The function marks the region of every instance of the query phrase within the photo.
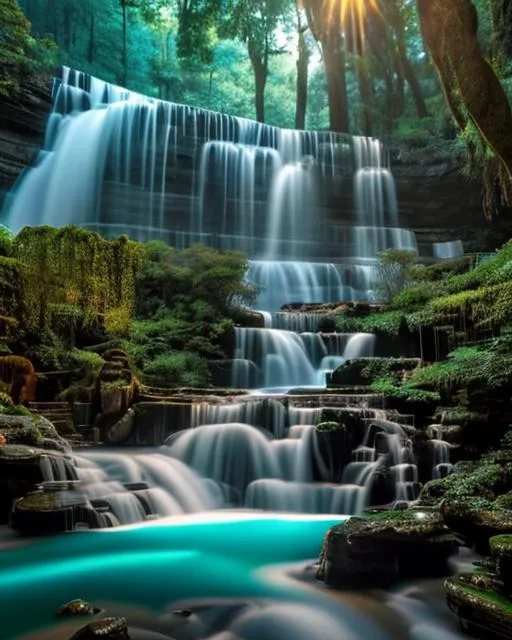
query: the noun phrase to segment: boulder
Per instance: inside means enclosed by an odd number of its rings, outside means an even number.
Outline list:
[[[49,478],[44,476],[47,470],[55,468],[65,472],[69,480],[76,479],[76,474],[71,459],[57,451],[49,451],[34,447],[18,444],[0,445],[0,522],[7,522],[14,500],[23,497],[37,485]]]
[[[130,640],[126,619],[123,617],[110,617],[94,621],[83,627],[72,636],[71,640]]]
[[[438,511],[430,510],[409,509],[402,511],[387,511],[370,515],[364,518],[352,518],[343,524],[335,526],[329,530],[324,541],[317,577],[330,586],[355,587],[364,587],[387,586],[399,580],[420,576],[442,575],[446,568],[446,559],[456,551],[460,543],[458,539],[445,525]]]
[[[488,502],[484,499],[466,498],[458,500],[445,500],[441,506],[441,513],[445,523],[451,529],[462,535],[470,544],[474,545],[478,553],[489,554],[489,539],[495,536],[503,534],[512,534],[512,510],[497,508],[493,502]]]
[[[81,599],[74,599],[58,608],[56,612],[58,616],[68,616],[89,615],[93,615],[99,612],[101,610],[94,607],[89,604]]]
[[[93,507],[88,498],[71,483],[67,487],[65,483],[55,483],[55,487],[40,489],[29,493],[15,503],[12,510],[10,523],[12,527],[25,533],[55,533],[71,531],[75,529],[78,523],[89,528],[99,528],[102,524],[101,516]]]
[[[111,443],[116,443],[114,444],[122,443],[129,439],[132,434],[134,426],[135,412],[131,407],[125,415],[116,422],[113,426],[109,428],[105,435],[105,441]]]
[[[512,640],[512,602],[502,593],[502,584],[493,577],[483,574],[476,573],[474,574],[464,574],[447,579],[444,584],[448,606],[455,614],[464,630],[477,637],[483,638]]]

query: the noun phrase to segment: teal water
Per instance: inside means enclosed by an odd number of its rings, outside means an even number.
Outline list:
[[[289,563],[318,557],[324,535],[329,527],[344,519],[339,517],[245,515],[217,513],[171,521],[159,521],[145,525],[76,533],[39,540],[23,547],[0,552],[0,625],[2,640],[13,640],[23,634],[55,623],[55,610],[65,602],[80,597],[90,602],[112,600],[149,608],[157,615],[174,602],[188,599],[215,598],[262,598],[274,601],[315,602],[319,605],[326,600],[322,595],[291,581],[273,581],[260,569],[276,563]]]

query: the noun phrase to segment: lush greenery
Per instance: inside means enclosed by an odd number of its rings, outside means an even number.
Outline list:
[[[108,241],[94,232],[70,226],[58,229],[46,227],[24,229],[15,238],[4,232],[0,238],[0,306],[4,311],[0,341],[5,350],[26,355],[32,360],[39,371],[72,370],[84,376],[98,373],[104,363],[93,347],[98,343],[100,352],[115,341],[131,355],[136,368],[157,385],[180,384],[204,386],[208,381],[208,359],[223,357],[222,343],[242,312],[239,307],[253,302],[255,291],[244,280],[247,264],[245,256],[235,252],[223,252],[200,246],[178,251],[159,241],[151,241],[144,245],[128,240],[125,236]]]

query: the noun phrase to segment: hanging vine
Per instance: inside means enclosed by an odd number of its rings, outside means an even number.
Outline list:
[[[15,239],[13,248],[14,254],[20,264],[24,287],[24,307],[23,322],[28,329],[46,330],[59,323],[72,328],[80,322],[84,327],[101,318],[105,321],[111,314],[122,310],[122,314],[128,321],[133,312],[135,296],[135,280],[142,262],[142,246],[123,236],[110,241],[94,232],[72,226],[57,229],[50,227],[24,228]]]

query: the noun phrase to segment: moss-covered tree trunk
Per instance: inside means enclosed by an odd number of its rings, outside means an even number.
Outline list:
[[[482,137],[504,165],[510,179],[512,175],[512,112],[506,95],[493,69],[483,57],[477,34],[478,22],[476,10],[470,0],[418,0],[418,5],[423,35],[439,73],[447,98],[458,124],[462,125],[464,121],[463,110],[465,110],[478,129]],[[457,102],[463,106],[462,110]]]

